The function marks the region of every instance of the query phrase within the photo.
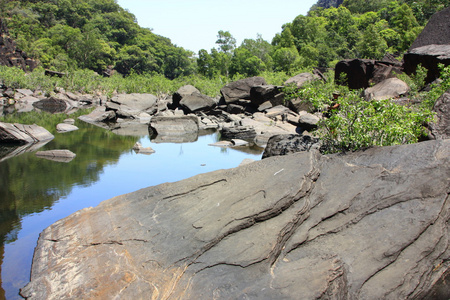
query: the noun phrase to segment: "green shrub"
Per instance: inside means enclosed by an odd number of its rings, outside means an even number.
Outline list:
[[[389,100],[373,101],[365,101],[359,96],[359,92],[351,92],[346,95],[338,98],[339,108],[331,113],[329,118],[324,118],[320,123],[320,128],[317,132],[322,141],[325,152],[331,153],[336,152],[357,151],[355,150],[373,146],[384,146],[415,143],[419,141],[419,139],[427,134],[424,125],[432,119],[432,113],[428,110],[417,107],[409,107],[393,103]]]

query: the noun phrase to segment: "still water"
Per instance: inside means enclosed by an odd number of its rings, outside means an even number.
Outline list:
[[[257,160],[261,158],[262,148],[248,148],[241,150],[219,148],[207,145],[218,141],[218,133],[210,132],[198,137],[197,141],[190,143],[155,143],[147,136],[122,136],[77,120],[78,131],[55,134],[55,139],[38,150],[69,149],[78,156],[69,163],[51,161],[36,157],[34,151],[0,161],[0,299],[23,299],[18,295],[19,289],[29,281],[33,252],[40,232],[56,221],[86,207],[94,206],[112,197],[162,183],[178,181],[198,174],[237,166],[246,158]],[[145,147],[152,147],[156,152],[150,155],[137,154],[131,149],[138,140]]]

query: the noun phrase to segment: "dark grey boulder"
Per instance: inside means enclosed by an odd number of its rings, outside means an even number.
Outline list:
[[[299,113],[302,111],[313,112],[314,110],[314,108],[311,102],[304,100],[300,98],[294,98],[296,99],[292,99],[287,102],[287,106],[293,111],[297,113]]]
[[[257,107],[265,102],[270,101],[272,106],[283,105],[284,103],[284,94],[281,86],[269,85],[260,85],[251,87],[250,92],[250,96],[251,104]]]
[[[179,182],[162,184],[110,199],[93,208],[86,208],[56,222],[41,233],[34,255],[30,282],[20,293],[31,300],[38,299],[100,298],[105,299],[331,299],[422,299],[433,292],[434,299],[448,299],[450,260],[449,242],[450,200],[450,140],[439,140],[410,145],[374,148],[352,154],[324,156],[315,151],[272,157],[236,168],[199,175]]]
[[[396,62],[388,61],[381,61],[366,59],[347,59],[338,62],[335,67],[335,81],[339,83],[347,86],[352,89],[368,88],[372,84],[377,84],[386,79],[396,77],[397,74],[402,72],[401,65]]]
[[[430,136],[434,139],[450,139],[450,90],[446,91],[436,102],[434,106],[433,110],[436,114],[435,121],[430,124]]]
[[[253,127],[245,126],[236,126],[232,127],[224,127],[221,131],[221,138],[228,140],[237,139],[252,141],[256,136],[256,132],[254,128]]]
[[[298,121],[299,125],[305,129],[308,130],[316,129],[320,120],[320,118],[316,115],[309,113],[302,113],[304,114],[300,114]]]
[[[220,91],[226,104],[231,103],[238,101],[240,99],[250,99],[250,91],[252,87],[256,86],[265,85],[267,84],[264,78],[260,77],[250,77],[230,83],[224,86]]]
[[[0,143],[13,144],[21,145],[31,143],[35,143],[39,142],[46,141],[53,139],[54,137],[49,131],[42,127],[37,125],[26,125],[15,123],[13,124],[0,122]]]
[[[446,45],[450,44],[450,27],[448,26],[448,22],[450,18],[450,7],[447,8],[435,13],[428,21],[426,26],[418,36],[409,49],[409,51],[423,46],[432,45]]]
[[[50,98],[43,99],[32,103],[33,107],[34,107],[41,110],[52,113],[60,113],[65,111],[70,107],[67,101],[53,97],[48,97]]]
[[[172,99],[172,101],[169,106],[169,108],[174,109],[178,108],[180,106],[180,102],[183,98],[184,97],[196,93],[200,94],[200,92],[198,89],[191,85],[186,85],[181,87],[173,94]]]
[[[438,45],[432,44],[412,49],[404,55],[404,62],[403,66],[405,73],[409,74],[413,74],[416,70],[418,65],[421,65],[428,70],[427,75],[425,79],[425,83],[429,83],[439,78],[440,74],[439,64],[450,65],[450,44],[444,45]]]
[[[320,147],[318,138],[313,138],[309,136],[301,135],[289,134],[284,135],[277,135],[273,136],[269,139],[266,147],[263,153],[262,158],[263,159],[274,156],[288,155],[289,154],[306,151],[310,151],[312,149],[317,149]]]
[[[213,109],[216,104],[216,103],[211,97],[204,95],[200,93],[191,93],[193,94],[183,96],[180,102],[180,105],[187,113],[207,110]]]

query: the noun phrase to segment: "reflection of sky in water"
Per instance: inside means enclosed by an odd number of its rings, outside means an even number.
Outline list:
[[[150,155],[136,154],[133,150],[123,153],[117,163],[105,166],[97,181],[73,187],[71,193],[65,197],[61,198],[49,208],[41,212],[24,216],[14,231],[8,235],[11,242],[5,245],[5,250],[3,264],[1,269],[2,285],[5,290],[7,299],[22,299],[18,294],[19,289],[25,285],[29,280],[33,252],[40,232],[53,223],[80,209],[98,205],[100,202],[122,194],[132,192],[142,188],[168,182],[178,181],[199,174],[216,170],[237,167],[246,158],[257,160],[261,159],[261,154],[251,154],[231,149],[226,149],[207,145],[217,141],[216,134],[199,137],[197,142],[180,144],[160,143],[152,143],[148,137],[141,138],[139,142],[145,147],[152,147],[156,152]],[[59,191],[50,190],[51,194]]]

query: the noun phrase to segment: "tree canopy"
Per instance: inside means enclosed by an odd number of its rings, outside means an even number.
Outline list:
[[[289,74],[318,67],[332,67],[340,60],[350,58],[361,58],[380,59],[388,52],[401,56],[407,50],[426,24],[432,14],[450,5],[450,0],[318,0],[306,16],[300,15],[281,27],[281,31],[269,43],[259,35],[254,39],[247,38],[239,46],[230,31],[219,30],[216,41],[217,47],[209,51],[202,49],[196,54],[171,44],[170,39],[155,34],[150,30],[139,26],[134,15],[119,6],[115,0],[0,0],[0,17],[5,19],[11,34],[20,48],[39,60],[43,67],[59,71],[74,69],[89,69],[100,72],[111,66],[123,74],[160,74],[170,79],[197,73],[210,78],[217,76],[252,76],[264,72],[284,72]]]
[[[90,69],[99,72],[103,71],[109,66],[115,66],[118,71],[126,75],[132,73],[159,73],[171,78],[192,73],[195,69],[195,60],[192,52],[173,45],[169,39],[152,33],[150,29],[142,28],[137,24],[135,16],[121,7],[113,0],[34,0],[10,1],[2,0],[0,3],[3,8],[0,13],[6,22],[10,33],[20,48],[39,60],[43,67],[59,71],[82,68]]]

